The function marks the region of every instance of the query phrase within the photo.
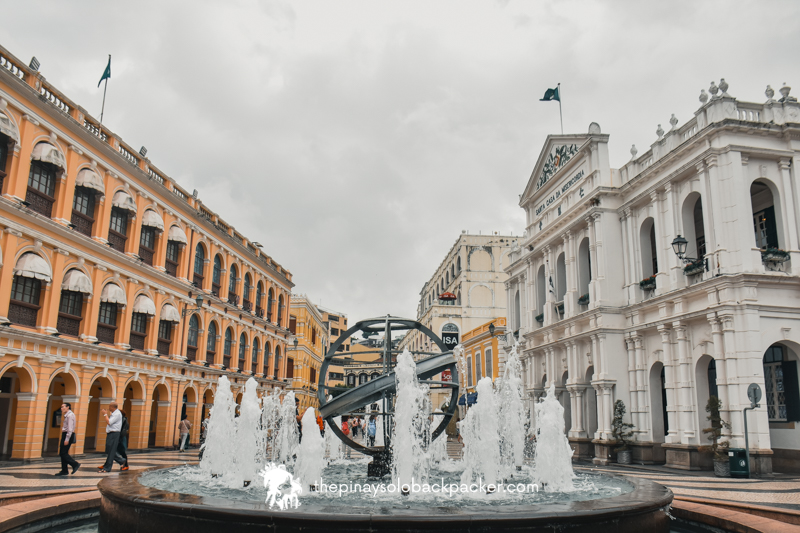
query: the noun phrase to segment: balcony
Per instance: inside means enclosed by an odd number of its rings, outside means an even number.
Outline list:
[[[26,196],[26,201],[29,205],[28,207],[32,210],[49,218],[51,217],[52,207],[54,203],[54,199],[49,197],[38,191],[29,187]]]
[[[206,354],[206,358],[205,362],[209,365],[214,363],[215,358],[215,354],[216,352],[212,350],[207,350]]]
[[[252,303],[247,299],[243,299],[242,302],[242,309],[247,312],[251,312],[252,310]]]
[[[136,332],[131,332],[130,341],[130,345],[132,349],[144,351],[145,347],[145,343],[146,335]]]
[[[204,276],[195,272],[193,276],[193,284],[198,288],[202,288],[203,282],[204,280]]]
[[[116,232],[110,229],[108,236],[108,242],[110,247],[123,254],[125,250],[125,245],[127,237]]]
[[[167,258],[165,261],[165,269],[168,274],[174,276],[172,277],[177,277],[177,271],[178,263],[171,261]]]
[[[219,297],[221,287],[219,283],[216,283],[212,282],[212,287],[211,291],[214,296]]]
[[[264,316],[264,309],[261,307],[256,306],[256,314],[258,317],[263,318]]]
[[[154,252],[151,250],[142,246],[140,246],[138,254],[142,261],[151,267],[153,264]]]
[[[77,337],[80,333],[80,327],[81,319],[63,314],[59,314],[57,321],[57,329],[60,334],[72,335]]]
[[[74,226],[75,231],[77,231],[87,236],[91,237],[94,220],[86,216],[79,212],[73,210],[71,218],[71,222]]]
[[[234,306],[238,306],[239,300],[239,296],[234,293],[230,293],[228,297],[228,303],[229,303]]]
[[[169,355],[171,341],[159,338],[157,342],[157,350],[159,354],[165,356]]]
[[[189,346],[187,346],[187,351],[186,355],[188,361],[195,361],[196,359],[197,347]]]
[[[37,323],[39,307],[26,304],[22,302],[10,302],[8,318],[13,323],[22,325],[35,327]]]
[[[98,340],[105,343],[114,344],[115,342],[116,327],[106,326],[107,325],[98,324],[97,331],[96,335]]]

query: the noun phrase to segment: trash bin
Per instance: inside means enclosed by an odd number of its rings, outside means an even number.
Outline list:
[[[728,454],[730,469],[730,473],[731,477],[749,477],[749,464],[747,455],[745,449],[735,448],[731,448],[728,450]]]

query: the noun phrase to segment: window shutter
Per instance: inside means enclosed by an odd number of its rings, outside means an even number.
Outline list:
[[[798,386],[797,361],[783,361],[782,366],[787,416],[787,421],[800,421],[800,389]]]
[[[767,244],[768,248],[779,248],[778,236],[775,215],[775,209],[771,206],[764,210],[766,220]]]

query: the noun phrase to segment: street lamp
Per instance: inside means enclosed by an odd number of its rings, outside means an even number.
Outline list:
[[[688,240],[679,234],[671,243],[673,250],[676,255],[683,263],[687,264],[696,263],[702,260],[705,271],[709,271],[707,258],[693,258],[685,256],[688,244]]]
[[[494,335],[496,328],[494,324],[495,323],[491,323],[488,328],[491,337],[495,336]]]
[[[200,293],[195,297],[196,308],[189,308],[188,306],[183,310],[182,315],[184,317],[190,312],[202,309],[202,306],[204,301],[204,297],[202,293]]]

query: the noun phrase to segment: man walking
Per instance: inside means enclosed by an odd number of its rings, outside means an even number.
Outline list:
[[[62,430],[59,449],[61,460],[61,471],[55,474],[57,476],[68,475],[68,465],[72,467],[72,474],[75,474],[81,465],[69,455],[69,451],[72,444],[76,442],[75,430],[76,426],[76,419],[74,413],[72,412],[70,403],[64,403],[61,405],[62,419]]]
[[[180,445],[179,452],[185,452],[185,447],[189,439],[190,431],[192,426],[186,415],[183,416],[179,424],[180,440]]]
[[[118,404],[112,400],[109,405],[110,414],[105,409],[101,410],[101,414],[105,417],[106,423],[106,446],[107,458],[105,464],[97,469],[103,474],[111,471],[115,459],[121,466],[125,465],[126,461],[118,452],[118,448],[123,421],[122,415],[118,408]]]

